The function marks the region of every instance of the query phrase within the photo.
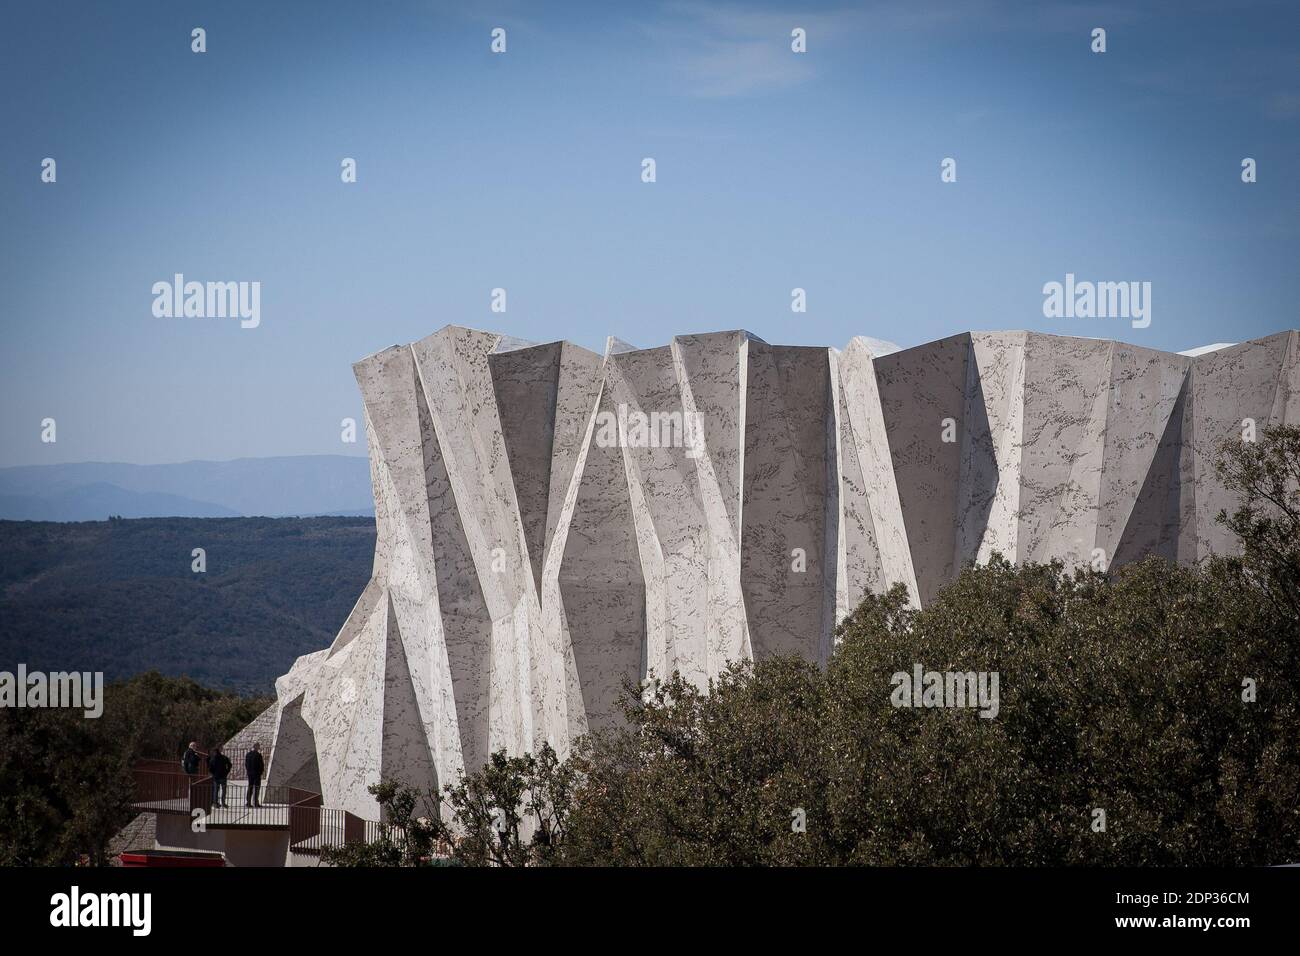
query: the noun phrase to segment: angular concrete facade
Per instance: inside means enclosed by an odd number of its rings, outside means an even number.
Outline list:
[[[1103,341],[1018,332],[969,333],[888,355],[864,338],[838,349],[772,346],[742,331],[680,336],[664,347],[638,350],[612,339],[604,357],[567,343],[529,345],[484,332],[449,326],[419,342],[378,352],[354,366],[365,404],[378,533],[373,576],[331,648],[303,657],[278,683],[278,719],[268,781],[321,790],[325,804],[374,819],[378,810],[365,788],[383,776],[426,787],[453,781],[500,748],[522,753],[548,740],[563,753],[575,737],[615,720],[622,683],[677,671],[703,686],[730,661],[790,653],[823,663],[831,653],[834,627],[864,595],[902,583],[915,604],[925,604],[966,565],[999,552],[1016,560],[1120,564],[1155,552],[1187,563],[1232,546],[1213,518],[1232,499],[1213,477],[1213,448],[1244,425],[1300,424],[1300,336],[1294,331],[1192,357]]]

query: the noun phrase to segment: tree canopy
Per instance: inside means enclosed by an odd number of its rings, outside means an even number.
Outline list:
[[[967,568],[924,610],[909,608],[903,587],[866,598],[840,626],[827,669],[789,657],[734,664],[703,690],[677,676],[625,691],[623,725],[583,740],[563,764],[565,784],[536,799],[537,760],[496,754],[487,767],[428,799],[436,829],[457,843],[452,855],[466,864],[686,865],[1267,865],[1300,860],[1300,611],[1300,429],[1284,427],[1222,450],[1221,475],[1242,496],[1239,510],[1219,517],[1242,539],[1241,553],[1182,568],[1155,557],[1106,573],[1047,564],[1014,565],[1001,557]],[[899,688],[918,671],[997,678],[996,706],[899,706]],[[532,835],[540,805],[549,821]]]

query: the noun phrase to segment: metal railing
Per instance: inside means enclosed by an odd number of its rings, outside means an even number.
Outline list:
[[[186,774],[167,761],[140,761],[133,770],[135,799],[136,804],[157,804],[157,812],[189,812],[190,788],[199,777]]]
[[[315,800],[319,806],[320,795],[295,787],[260,784],[255,793],[251,792],[248,781],[228,779],[224,791],[211,776],[204,774],[187,774],[168,761],[143,760],[134,767],[134,804],[139,808],[155,812],[191,815],[195,809],[202,809],[208,816],[208,825],[289,827],[291,807]],[[218,805],[218,797],[224,797]]]
[[[289,786],[260,784],[255,792],[247,781],[228,780],[224,789],[224,798],[219,805],[216,798],[223,796],[222,790],[212,777],[204,777],[195,782],[191,789],[191,812],[195,809],[203,809],[207,815],[207,824],[231,827],[290,827],[291,810],[294,805],[313,799],[320,800],[319,794]]]
[[[322,829],[326,822],[325,815],[329,813],[342,812],[324,810],[321,805],[322,799],[320,794],[311,794],[306,798],[297,802],[289,808],[289,843],[291,852],[310,852],[313,847],[318,847],[321,839]]]
[[[404,848],[406,837],[404,828],[397,825],[364,819],[342,809],[320,807],[318,798],[314,804],[299,804],[291,809],[290,838],[290,852],[317,855],[325,848],[338,849],[348,845],[371,844],[386,840]],[[446,840],[439,840],[434,843],[433,856],[445,858],[451,856],[453,847]]]
[[[365,840],[364,821],[341,809],[321,807],[319,798],[312,804],[300,804],[291,809],[290,836],[290,849],[292,853],[319,854],[322,849],[328,847],[335,848]]]
[[[294,787],[260,785],[256,794],[259,807],[245,806],[251,799],[247,780],[230,778],[226,782],[224,807],[214,803],[221,791],[212,777],[205,774],[186,774],[176,762],[161,760],[141,760],[134,767],[134,803],[137,809],[158,813],[192,816],[194,810],[203,809],[207,826],[235,828],[245,827],[287,828],[291,853],[318,855],[324,847],[336,848],[359,843],[370,844],[386,839],[401,846],[405,843],[406,835],[403,827],[362,818],[342,809],[322,807],[322,794]],[[434,856],[450,857],[452,846],[440,840],[434,848]]]

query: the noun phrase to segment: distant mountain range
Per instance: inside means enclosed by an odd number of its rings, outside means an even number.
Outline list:
[[[91,521],[117,516],[128,518],[351,515],[373,516],[373,502],[368,459],[360,456],[322,455],[238,459],[224,462],[202,461],[157,465],[94,462],[0,468],[0,520]]]

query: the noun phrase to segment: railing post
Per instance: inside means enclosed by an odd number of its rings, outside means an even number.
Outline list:
[[[287,799],[290,801],[289,812],[290,846],[318,837],[321,833],[321,795],[306,791],[293,791]]]
[[[208,776],[192,781],[189,786],[189,801],[191,818],[195,809],[202,809],[206,815],[211,806],[212,788],[212,777]]]

